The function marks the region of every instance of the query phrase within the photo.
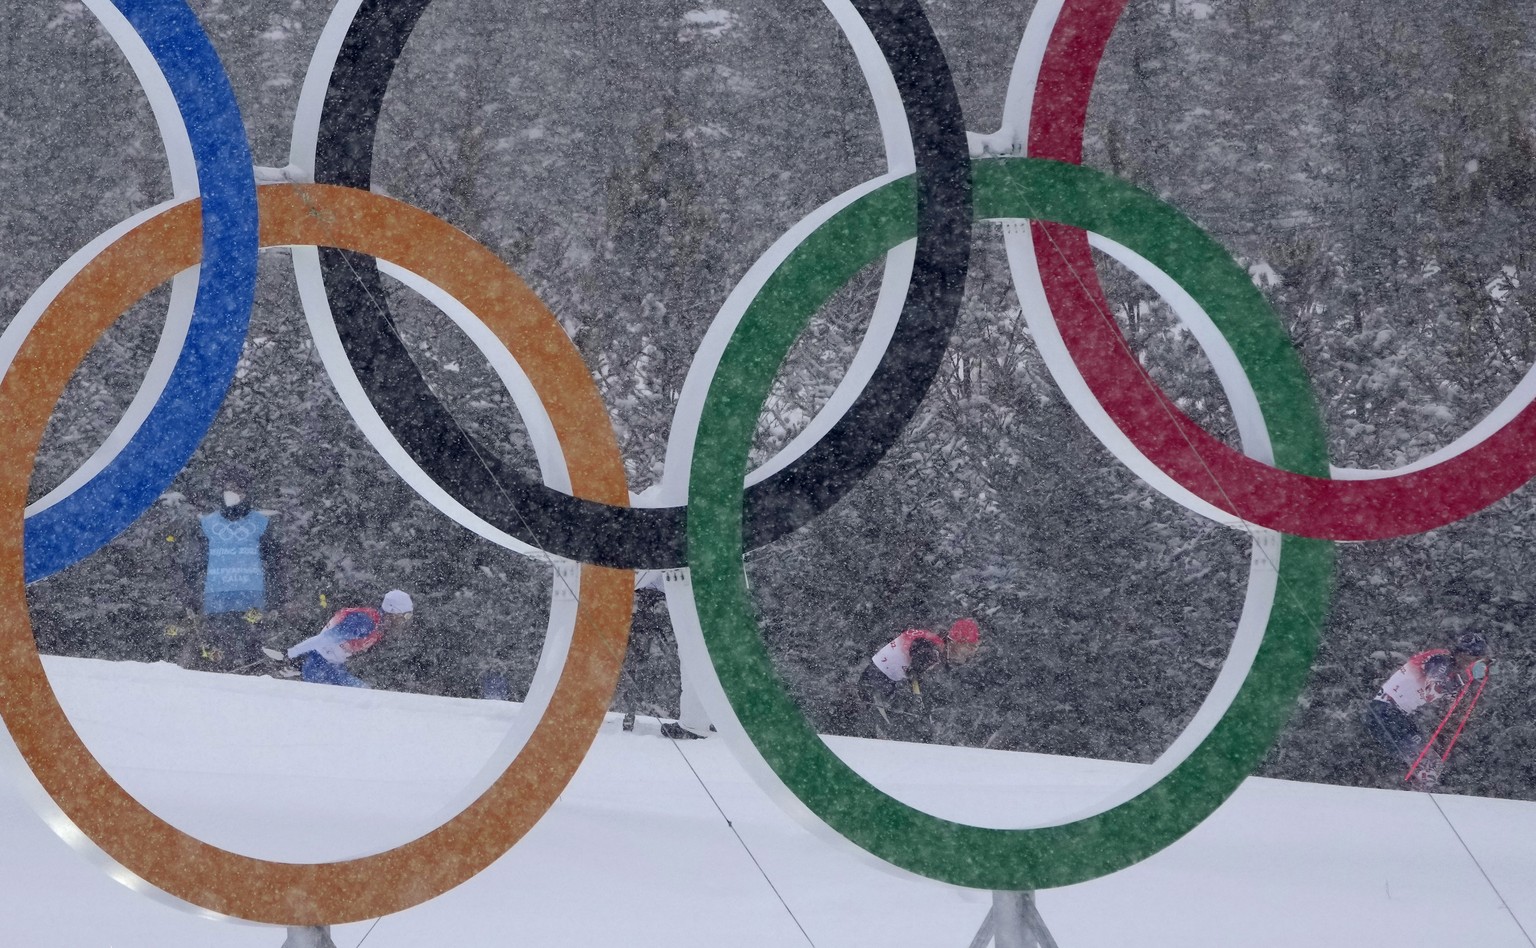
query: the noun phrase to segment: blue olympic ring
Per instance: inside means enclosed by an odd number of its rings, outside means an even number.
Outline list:
[[[121,452],[85,484],[59,502],[28,517],[25,526],[25,578],[30,583],[53,574],[89,556],[127,528],[165,491],[205,437],[231,384],[245,338],[254,301],[258,237],[258,215],[252,157],[232,85],[208,37],[185,0],[111,0],[141,37],[170,87],[190,140],[201,195],[202,263],[187,339],[157,403]]]

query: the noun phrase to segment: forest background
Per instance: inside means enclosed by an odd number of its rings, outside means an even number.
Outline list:
[[[1536,357],[1536,8],[1523,0],[1131,0],[1094,88],[1085,161],[1160,195],[1204,227],[1248,269],[1285,324],[1312,379],[1337,466],[1395,467],[1452,440],[1506,396]],[[676,395],[699,340],[730,289],[763,250],[813,207],[885,170],[871,99],[844,39],[816,0],[436,1],[417,27],[383,107],[374,188],[442,216],[496,252],[539,293],[577,342],[607,402],[635,493],[658,481]],[[882,464],[827,515],[748,559],[752,592],[780,672],[822,731],[859,731],[839,705],[849,677],[894,633],[974,614],[985,632],[979,660],[948,677],[930,738],[951,743],[1149,761],[1179,733],[1209,689],[1230,644],[1248,570],[1246,538],[1186,512],[1137,481],[1096,442],[1055,389],[1022,322],[996,228],[978,227],[961,323],[923,408]],[[267,635],[306,636],[335,608],[405,587],[419,603],[416,634],[383,648],[359,674],[400,689],[479,697],[490,675],[527,687],[547,619],[549,571],[460,530],[400,484],[347,418],[313,351],[284,250],[263,251],[252,332],[214,430],[162,501],[99,554],[28,590],[39,645],[45,652],[139,661],[171,658],[196,596],[196,514],[218,506],[214,471],[233,461],[253,471],[255,504],[272,512],[282,571]],[[1536,655],[1530,567],[1536,548],[1530,487],[1468,520],[1414,538],[1340,546],[1336,591],[1310,682],[1262,774],[1351,785],[1392,781],[1358,724],[1359,704],[1408,655],[1467,627],[1487,633],[1500,660],[1445,785],[1450,790],[1536,800]],[[0,312],[8,319],[55,267],[101,231],[171,194],[155,122],[124,59],[81,3],[45,0],[0,7]],[[285,165],[294,104],[329,5],[315,0],[192,0],[232,76],[258,164]],[[78,467],[121,416],[153,352],[168,293],[162,290],[129,312],[87,359],[51,423],[32,486],[37,497]],[[390,282],[389,304],[417,363],[467,431],[530,473],[537,469],[518,415],[472,344],[408,290]],[[792,437],[836,385],[879,288],[877,264],[828,305],[789,357],[759,428],[757,459]],[[974,132],[996,129],[1028,0],[926,0]],[[1231,443],[1231,414],[1199,348],[1145,285],[1103,258],[1098,266],[1123,329],[1178,404]],[[661,605],[642,596],[618,709],[675,715],[677,662]]]

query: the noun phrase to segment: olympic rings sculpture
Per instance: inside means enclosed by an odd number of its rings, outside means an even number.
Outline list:
[[[887,147],[889,172],[832,200],[789,230],[744,277],[705,338],[678,401],[661,488],[631,507],[618,448],[590,375],[548,311],[490,252],[427,213],[369,193],[373,136],[393,68],[428,0],[341,0],[321,37],[298,109],[286,184],[258,188],[229,80],[185,0],[86,0],[127,56],[153,104],[170,159],[174,198],[102,234],[45,281],[0,338],[0,412],[12,440],[0,456],[0,581],[11,606],[0,620],[0,712],[50,821],[126,874],[207,911],[275,924],[334,924],[403,910],[464,881],[517,842],[558,796],[592,740],[617,680],[627,637],[634,568],[663,569],[682,650],[702,673],[712,714],[744,763],[810,823],[902,869],[960,885],[1017,891],[1075,883],[1129,866],[1187,833],[1233,792],[1275,739],[1305,681],[1328,600],[1334,541],[1400,536],[1452,522],[1506,495],[1536,474],[1536,458],[1520,444],[1536,420],[1536,372],[1461,440],[1402,470],[1332,470],[1309,383],[1277,319],[1231,257],[1172,207],[1080,164],[1087,102],[1099,61],[1127,0],[1041,0],[1023,36],[1000,131],[968,139],[943,53],[916,0],[825,0],[870,82]],[[357,424],[396,471],[439,510],[490,541],[551,561],[555,575],[549,633],[523,714],[491,766],[500,776],[436,830],[389,851],[331,864],[283,865],[227,852],[187,836],[143,808],[90,756],[50,691],[25,610],[25,586],[96,551],[154,502],[201,442],[231,381],[252,306],[256,251],[291,246],[302,300],[326,368]],[[1054,378],[1093,431],[1140,477],[1196,512],[1246,530],[1254,540],[1248,592],[1231,653],[1196,719],[1139,781],[1091,811],[1048,825],[1003,830],[945,822],[885,796],[829,752],[778,684],[754,621],[741,567],[744,552],[796,529],[832,505],[884,455],[924,397],[959,311],[973,220],[1009,221],[1006,243],[1024,311]],[[486,352],[532,433],[543,480],[506,468],[463,434],[414,369],[382,310],[375,262],[444,309]],[[21,516],[40,435],[72,371],[119,313],[169,278],[174,290],[159,352],[122,423],[83,467]],[[774,460],[748,472],[752,427],[783,357],[821,303],[862,267],[885,255],[888,269],[870,330],[828,406]],[[1160,291],[1205,347],[1233,406],[1244,450],[1227,448],[1178,411],[1135,361],[1096,284],[1089,246],[1104,250]]]

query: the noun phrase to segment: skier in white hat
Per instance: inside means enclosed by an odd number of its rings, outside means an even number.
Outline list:
[[[411,622],[413,615],[413,601],[408,594],[400,590],[390,590],[383,598],[379,607],[349,607],[336,612],[321,631],[287,650],[286,659],[302,659],[300,676],[308,682],[368,688],[368,684],[346,671],[344,665],[350,658],[371,648],[386,636],[403,631]],[[285,657],[274,651],[268,653],[275,658]]]

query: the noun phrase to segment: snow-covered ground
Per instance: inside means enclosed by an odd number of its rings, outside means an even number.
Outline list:
[[[989,895],[896,875],[826,844],[782,814],[742,772],[720,739],[675,744],[652,734],[622,732],[615,721],[604,729],[565,795],[521,844],[478,877],[432,902],[377,922],[336,927],[339,948],[427,946],[814,946],[968,946],[990,905]],[[1098,881],[1039,894],[1039,908],[1062,948],[1097,946],[1308,946],[1533,946],[1525,932],[1536,934],[1536,804],[1341,788],[1251,778],[1226,806],[1184,840],[1136,867]],[[117,779],[158,814],[205,840],[251,855],[305,861],[352,856],[402,841],[473,781],[517,707],[511,704],[362,692],[275,680],[194,674],[170,666],[49,659],[52,682],[77,729]],[[28,948],[193,948],[281,945],[282,930],[198,918],[126,889],[66,846],[6,784],[0,786],[0,945]],[[941,812],[996,818],[1071,801],[1125,781],[1129,765],[996,752],[835,739],[836,750],[880,785]]]

